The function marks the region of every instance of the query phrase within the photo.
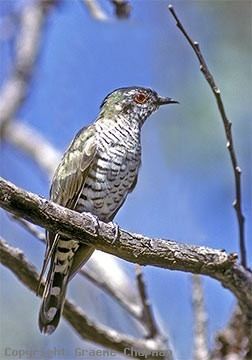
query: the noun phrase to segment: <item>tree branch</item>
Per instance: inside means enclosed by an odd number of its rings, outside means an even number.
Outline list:
[[[142,319],[145,324],[148,331],[147,337],[150,338],[154,338],[158,337],[162,338],[163,336],[160,332],[154,318],[153,313],[149,299],[147,293],[142,271],[141,266],[137,265],[136,270],[136,276],[137,284],[142,304]]]
[[[164,343],[159,342],[153,339],[149,341],[143,339],[139,339],[118,333],[117,331],[106,326],[96,323],[88,318],[82,310],[70,301],[66,299],[64,307],[63,316],[75,330],[81,338],[109,348],[122,353],[125,353],[125,349],[130,349],[131,347],[134,351],[131,357],[147,359],[153,359],[152,353],[157,353],[159,354],[153,358],[163,360],[172,360],[171,353],[164,347]],[[21,282],[33,292],[36,293],[38,285],[39,276],[34,266],[28,262],[21,251],[10,246],[2,239],[0,237],[0,262],[12,271]],[[43,292],[43,285],[39,295],[41,296]]]
[[[242,202],[241,179],[241,169],[238,164],[237,158],[234,146],[232,132],[232,124],[227,117],[225,109],[223,104],[220,90],[216,84],[214,79],[207,65],[204,57],[200,49],[198,42],[192,40],[183,26],[176,13],[172,5],[169,5],[169,9],[172,15],[176,21],[177,26],[183,34],[194,51],[198,59],[200,64],[200,68],[212,91],[215,97],[224,127],[227,143],[227,148],[230,156],[233,172],[234,174],[236,199],[233,203],[236,213],[238,225],[239,233],[239,242],[241,259],[241,263],[246,269],[247,265],[246,254],[245,235],[244,231],[245,219],[242,209]]]
[[[80,214],[76,212],[62,207],[36,195],[25,191],[18,188],[14,185],[0,178],[0,206],[6,210],[31,222],[55,232],[63,233],[67,236],[92,245],[98,249],[114,255],[131,262],[143,265],[150,265],[175,270],[179,270],[207,275],[220,281],[224,287],[228,288],[237,298],[242,310],[247,317],[249,331],[252,337],[252,274],[241,266],[236,263],[237,256],[234,254],[227,254],[226,252],[205,247],[182,244],[174,241],[149,238],[145,236],[137,234],[133,234],[121,229],[120,228],[117,240],[114,244],[114,226],[110,223],[107,224],[97,220],[94,216],[88,213]]]
[[[55,232],[59,232],[83,242],[90,244],[101,250],[120,257],[127,260],[144,265],[151,265],[185,271],[200,272],[211,272],[229,269],[236,261],[236,255],[233,254],[229,255],[222,251],[212,249],[203,247],[180,244],[172,241],[147,238],[141,235],[133,234],[120,229],[116,243],[112,245],[114,238],[114,226],[110,223],[107,224],[100,221],[89,213],[84,213],[80,214],[76,212],[58,205],[39,196],[21,189],[11,183],[0,178],[0,206],[6,210],[29,221]]]

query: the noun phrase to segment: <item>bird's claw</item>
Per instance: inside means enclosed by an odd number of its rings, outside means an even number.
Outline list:
[[[120,233],[119,225],[117,223],[111,222],[112,226],[113,224],[114,237],[111,243],[112,245],[118,240]]]
[[[92,220],[93,220],[95,224],[94,225],[94,229],[90,230],[90,231],[86,229],[85,230],[88,234],[95,237],[99,236],[99,227],[100,229],[99,221],[98,217],[89,212],[87,212],[86,215],[88,215],[91,219]]]
[[[95,220],[95,233],[96,235],[94,236],[99,236],[99,227],[100,229],[99,221],[98,217],[94,215],[92,215]]]

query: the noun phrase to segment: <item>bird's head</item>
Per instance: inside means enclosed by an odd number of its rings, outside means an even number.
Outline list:
[[[130,87],[120,88],[115,90],[106,96],[101,105],[101,114],[111,116],[113,117],[117,115],[129,117],[130,119],[134,119],[138,121],[141,126],[143,123],[150,114],[159,108],[159,106],[169,104],[178,103],[178,102],[168,97],[162,97],[158,95],[155,91],[149,88],[137,87]]]

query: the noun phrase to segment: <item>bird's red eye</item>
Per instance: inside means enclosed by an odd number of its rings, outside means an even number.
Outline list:
[[[139,93],[134,96],[134,100],[136,103],[143,104],[147,101],[148,97],[143,93]]]

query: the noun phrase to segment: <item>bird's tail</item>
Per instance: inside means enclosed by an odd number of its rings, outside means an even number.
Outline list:
[[[39,327],[41,332],[47,334],[51,334],[56,328],[59,323],[64,304],[66,290],[71,268],[74,258],[74,256],[79,246],[77,241],[60,237],[58,240],[57,245],[50,257],[50,267],[47,275],[44,292],[42,298],[42,303],[39,314]]]
[[[78,241],[62,238],[60,237],[57,245],[51,257],[50,267],[47,275],[44,292],[42,298],[42,303],[39,314],[39,326],[41,333],[50,334],[54,332],[59,323],[63,309],[66,291],[68,282],[89,258],[95,249],[88,246],[80,244]]]
[[[50,266],[49,272],[47,278],[44,292],[42,298],[42,303],[39,314],[39,327],[41,332],[47,334],[51,334],[55,330],[58,325],[63,308],[64,303],[67,284],[68,283],[69,271],[62,271],[59,266],[56,262],[52,262]]]

